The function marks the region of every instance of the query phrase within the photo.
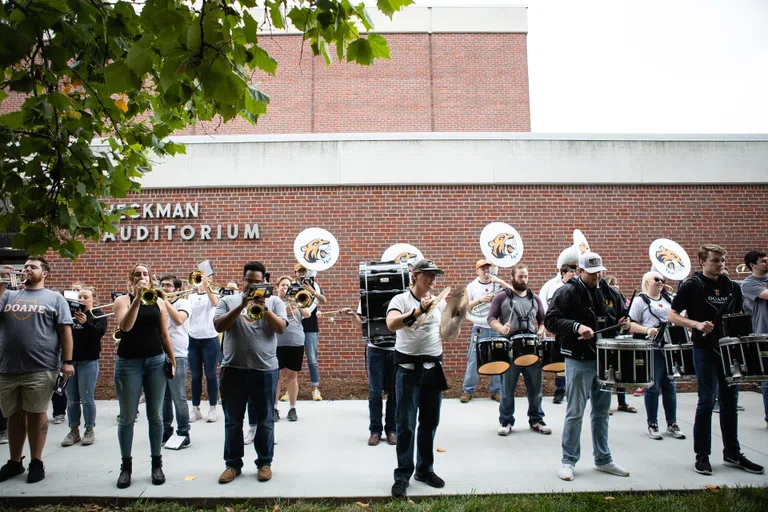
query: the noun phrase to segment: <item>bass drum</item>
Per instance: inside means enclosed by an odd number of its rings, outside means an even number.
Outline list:
[[[408,289],[410,278],[407,263],[379,262],[359,263],[360,298],[362,321],[362,336],[364,341],[383,348],[395,346],[395,334],[386,327],[386,314],[390,301],[397,295]]]
[[[495,337],[481,339],[476,342],[476,354],[478,373],[482,375],[500,375],[507,371],[510,367],[510,356],[509,356],[511,345],[508,339],[503,337]]]

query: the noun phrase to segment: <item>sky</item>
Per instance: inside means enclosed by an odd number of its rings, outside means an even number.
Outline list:
[[[768,134],[768,0],[644,0],[640,2],[624,0],[531,0],[524,2],[493,0],[415,0],[418,5],[528,5],[528,55],[532,133]]]

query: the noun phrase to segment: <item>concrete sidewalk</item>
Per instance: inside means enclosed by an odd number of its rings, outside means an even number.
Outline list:
[[[253,446],[246,446],[246,464],[243,474],[230,484],[218,485],[217,479],[223,468],[223,413],[217,423],[194,422],[191,431],[192,446],[182,451],[163,450],[166,485],[152,486],[150,479],[150,463],[146,418],[143,408],[136,426],[133,450],[134,464],[132,486],[122,491],[115,486],[121,462],[116,433],[117,401],[99,401],[95,445],[63,448],[59,444],[69,430],[66,425],[51,425],[44,457],[47,479],[37,484],[28,485],[23,475],[0,484],[0,498],[40,497],[50,499],[73,497],[114,498],[308,498],[386,497],[390,494],[396,460],[394,447],[383,443],[376,447],[367,446],[368,409],[366,401],[300,402],[297,407],[299,422],[277,422],[273,480],[264,484],[256,481]],[[554,432],[547,437],[527,429],[526,398],[517,398],[518,422],[509,438],[497,436],[498,404],[488,399],[477,399],[463,405],[454,399],[444,401],[435,446],[446,450],[436,454],[435,470],[446,482],[445,489],[434,489],[412,479],[409,496],[449,494],[532,493],[575,491],[668,490],[699,489],[705,484],[751,486],[768,485],[768,475],[754,475],[722,465],[718,415],[713,417],[713,476],[703,476],[693,472],[692,429],[696,399],[694,394],[678,394],[678,422],[688,439],[651,440],[646,434],[643,398],[628,396],[629,403],[638,409],[638,415],[615,411],[610,421],[610,444],[615,461],[632,472],[626,479],[592,471],[590,428],[587,415],[582,432],[582,455],[573,483],[561,481],[556,474],[561,459],[560,440],[566,404],[553,405],[549,396],[544,399],[545,420]],[[761,394],[742,391],[739,401],[747,410],[739,414],[741,448],[748,458],[762,465],[768,465],[768,438]],[[8,460],[8,446],[0,446],[0,460]],[[282,416],[287,415],[288,404],[279,403]]]

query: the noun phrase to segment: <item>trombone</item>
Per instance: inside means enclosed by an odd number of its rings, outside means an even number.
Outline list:
[[[115,343],[116,346],[120,343],[122,335],[122,331],[118,328],[117,328],[113,331],[112,336],[112,338]]]
[[[112,303],[111,303],[99,306],[95,306],[90,310],[88,312],[94,320],[95,319],[104,318],[115,314],[114,311],[109,313],[105,313],[100,315],[94,315],[93,311],[98,308],[103,310],[105,308],[114,306],[114,302]]]
[[[748,269],[746,264],[742,263],[743,264],[739,264],[736,268],[736,273],[741,274],[751,274],[752,272]]]

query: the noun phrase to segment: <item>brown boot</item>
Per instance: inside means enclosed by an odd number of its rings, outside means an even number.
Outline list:
[[[462,393],[460,396],[460,402],[463,403],[468,403],[472,398],[472,396],[470,394],[466,393]]]
[[[374,434],[371,434],[368,440],[368,445],[371,446],[376,446],[380,443],[381,437],[381,435],[377,433],[372,433]]]
[[[490,396],[491,399],[496,401],[499,402],[500,402],[501,398],[501,394],[497,393],[492,393]]]
[[[395,432],[391,432],[386,435],[387,444],[392,445],[396,445],[396,441],[397,439],[396,434]]]
[[[224,484],[232,482],[235,478],[241,474],[241,470],[233,468],[227,467],[224,471],[220,476],[218,481],[220,484]]]
[[[257,476],[257,480],[262,482],[270,480],[272,477],[272,473],[270,465],[265,465],[258,468]]]

